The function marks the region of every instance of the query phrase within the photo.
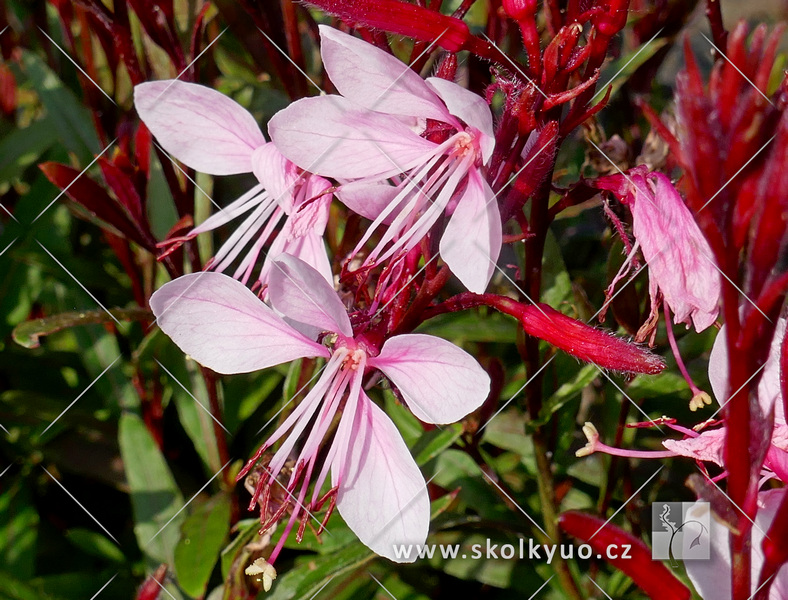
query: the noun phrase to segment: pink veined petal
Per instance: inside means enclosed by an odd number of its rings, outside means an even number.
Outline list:
[[[482,150],[483,162],[487,162],[491,156],[495,143],[492,113],[486,101],[481,97],[451,81],[435,77],[431,77],[426,80],[429,85],[445,103],[450,113],[460,119],[480,133],[480,138],[479,142]]]
[[[246,373],[305,357],[329,356],[326,348],[306,338],[287,324],[240,282],[220,273],[200,272],[182,276],[164,285],[151,296],[150,305],[159,326],[183,351],[201,364],[223,374]]]
[[[398,387],[413,414],[423,421],[438,424],[451,423],[457,421],[478,408],[487,397],[490,387],[490,377],[472,356],[450,342],[434,336],[419,334],[396,335],[385,342],[379,355],[369,359],[369,365],[378,368]]]
[[[502,225],[497,203],[493,191],[476,170],[470,170],[467,187],[459,201],[440,241],[440,255],[452,271],[469,290],[476,293],[484,293],[495,270],[495,266],[499,256],[502,242]]]
[[[328,75],[341,95],[368,109],[389,114],[433,119],[450,123],[454,122],[448,111],[436,94],[417,73],[395,57],[364,41],[324,25],[320,25],[321,55]]]
[[[725,434],[725,427],[715,429],[711,429],[704,431],[697,437],[679,440],[667,439],[663,440],[663,446],[679,455],[706,462],[712,462],[720,466],[723,466],[723,450]]]
[[[267,142],[253,116],[235,101],[217,91],[201,85],[174,80],[165,80],[138,84],[134,90],[134,103],[140,117],[167,152],[188,166],[202,172],[217,175],[223,175],[252,172],[251,155],[255,149]]]
[[[342,184],[338,189],[336,195],[341,202],[356,213],[374,222],[380,215],[397,197],[400,191],[400,187],[380,182],[372,182],[364,180]],[[389,225],[398,214],[395,210],[382,220],[383,224]]]
[[[772,470],[779,479],[785,483],[788,483],[788,426],[781,424],[777,424],[774,429],[771,442],[765,461],[765,466]]]
[[[718,403],[722,405],[726,403],[730,396],[729,383],[729,370],[727,344],[727,329],[724,324],[718,332],[710,353],[708,369],[709,378],[713,393]]]
[[[780,346],[786,332],[786,318],[781,317],[777,323],[770,347],[768,358],[760,374],[760,380],[758,384],[758,395],[759,403],[764,414],[769,414],[773,406],[776,424],[786,424],[780,381],[780,368],[779,364]],[[709,377],[713,392],[718,402],[724,404],[729,398],[731,393],[728,382],[728,356],[726,336],[727,327],[723,325],[718,332],[709,357]]]
[[[650,289],[653,303],[658,288],[662,291],[666,302],[674,313],[676,322],[693,323],[697,331],[701,331],[715,322],[719,310],[720,290],[720,275],[715,265],[711,250],[688,208],[667,177],[660,173],[651,173],[646,177],[633,172],[631,181],[635,184],[631,206],[633,214],[633,233],[642,246],[644,256],[649,266]]]
[[[780,354],[782,342],[786,333],[786,318],[782,317],[777,321],[767,360],[762,372],[758,387],[758,398],[765,415],[774,406],[775,419],[776,423],[785,423],[785,413],[780,380]]]
[[[362,543],[379,555],[396,562],[413,562],[417,557],[415,548],[406,549],[408,545],[424,545],[428,531],[430,514],[429,498],[424,479],[395,426],[384,412],[359,390],[353,432],[353,440],[343,463],[332,467],[332,484],[338,485],[337,504],[340,514]],[[400,545],[405,545],[405,556],[397,552]],[[340,481],[338,473],[344,474]],[[349,398],[348,403],[357,399]]]
[[[423,162],[436,145],[420,137],[401,119],[359,107],[341,96],[330,95],[298,100],[272,117],[269,123],[269,132],[274,143],[283,155],[304,170],[328,177],[351,179],[366,177],[384,179],[407,170]]]
[[[316,327],[323,331],[338,332],[350,338],[353,333],[350,321],[345,308],[331,284],[317,271],[302,260],[286,254],[280,254],[273,262],[269,278],[269,295],[272,306],[287,318],[306,325]]]
[[[712,513],[711,518],[710,545],[711,555],[709,560],[688,560],[684,562],[687,573],[695,588],[704,600],[714,600],[731,597],[731,565],[729,539],[730,531],[725,525],[717,520]],[[759,507],[752,530],[751,581],[753,596],[756,592],[763,561],[762,547],[764,532],[768,531],[785,494],[788,490],[782,488],[759,493],[758,498]],[[769,593],[769,600],[781,600],[788,591],[788,567],[784,566],[778,571]],[[685,521],[699,518],[703,512],[709,510],[709,503],[697,502],[687,512]]]
[[[251,156],[252,171],[259,181],[271,195],[287,210],[291,209],[292,197],[299,178],[298,168],[281,154],[273,143],[266,143],[255,150]]]

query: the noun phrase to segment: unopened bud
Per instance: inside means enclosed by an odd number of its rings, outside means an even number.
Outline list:
[[[535,0],[503,0],[503,8],[510,18],[520,21],[532,18],[536,12],[538,2]]]

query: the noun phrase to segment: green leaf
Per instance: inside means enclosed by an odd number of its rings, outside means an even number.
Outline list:
[[[92,119],[89,111],[84,105],[63,83],[38,55],[28,51],[23,51],[21,57],[22,70],[38,94],[51,119],[51,123],[60,140],[70,152],[74,152],[79,158],[80,163],[87,164],[102,149],[95,133]]]
[[[203,595],[229,530],[231,509],[230,499],[225,494],[220,494],[199,506],[183,523],[181,538],[175,549],[174,558],[174,566],[179,585],[187,594],[197,597]]]
[[[537,419],[527,423],[526,428],[527,433],[531,433],[535,429],[544,425],[551,419],[552,415],[560,409],[568,402],[579,396],[583,389],[592,383],[600,374],[599,368],[594,365],[586,365],[579,369],[572,379],[563,383],[549,399],[544,403]]]
[[[4,540],[0,547],[0,565],[24,579],[29,579],[34,574],[36,547],[38,533],[39,517],[32,500],[30,490],[22,479],[15,479],[0,495],[0,540]]]
[[[247,544],[251,543],[254,539],[260,527],[259,519],[245,519],[238,522],[236,528],[238,532],[235,538],[221,552],[221,562],[222,576],[226,581],[233,563],[241,554]]]
[[[412,452],[418,465],[422,466],[452,445],[462,434],[464,429],[462,423],[455,423],[425,433],[413,447]]]
[[[0,571],[0,600],[57,600],[54,596],[44,593],[39,589],[28,582],[21,581],[9,573],[4,571]]]
[[[126,475],[130,490],[135,522],[134,530],[140,548],[148,560],[149,567],[154,568],[163,562],[172,563],[174,555],[174,550],[180,536],[179,529],[185,515],[179,512],[184,505],[184,501],[165,460],[143,422],[138,416],[128,413],[121,414],[119,429],[119,442]]]
[[[153,320],[153,315],[148,309],[136,308],[125,309],[119,308],[112,308],[108,312],[101,309],[63,313],[49,317],[23,322],[14,328],[12,335],[15,342],[26,348],[36,348],[40,346],[39,338],[71,327],[112,322],[113,317],[119,321]]]
[[[406,408],[398,402],[391,391],[387,389],[383,391],[385,411],[397,427],[407,446],[411,449],[418,441],[424,432],[423,428],[416,417]]]
[[[65,534],[66,538],[75,546],[87,554],[112,563],[124,563],[126,559],[121,550],[111,541],[103,535],[97,532],[86,529],[75,528],[68,530]]]
[[[14,129],[0,141],[0,182],[7,182],[20,178],[27,167],[39,161],[41,156],[57,139],[56,134],[57,130],[53,125],[50,118],[45,118],[34,122],[22,129]]]
[[[468,342],[482,342],[515,343],[517,334],[518,326],[515,320],[500,313],[492,311],[480,318],[480,314],[476,311],[466,311],[459,313],[452,313],[436,316],[418,327],[416,331],[448,339],[461,346]]]
[[[312,559],[296,568],[289,571],[280,577],[275,583],[271,593],[258,596],[259,600],[286,600],[311,598],[332,580],[353,572],[377,557],[365,546],[359,542],[351,545],[333,554]]]

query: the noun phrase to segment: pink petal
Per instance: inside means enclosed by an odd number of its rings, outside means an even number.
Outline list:
[[[479,407],[487,397],[490,387],[490,377],[472,356],[448,341],[433,336],[421,334],[406,334],[394,336],[385,342],[378,357],[369,358],[369,365],[380,369],[399,389],[415,416],[425,422],[443,424],[457,421]]]
[[[703,431],[698,437],[677,440],[669,439],[663,440],[663,446],[679,455],[706,462],[712,462],[720,466],[723,466],[723,450],[725,434],[725,427]]]
[[[660,173],[651,173],[646,178],[633,172],[631,181],[635,184],[634,199],[631,205],[633,214],[633,233],[642,246],[644,256],[649,266],[649,274],[652,299],[656,294],[656,286],[661,290],[667,303],[675,315],[676,322],[693,323],[697,331],[701,331],[713,324],[718,314],[721,289],[720,276],[713,259],[713,253],[686,205],[667,177]]]
[[[134,103],[140,117],[167,152],[188,166],[204,173],[223,175],[252,172],[250,157],[255,149],[267,142],[253,116],[236,102],[221,93],[207,87],[177,80],[165,80],[138,84],[134,90]]]
[[[495,266],[500,253],[502,241],[502,227],[497,202],[491,189],[476,169],[469,172],[468,185],[453,214],[440,241],[440,255],[467,289],[476,293],[484,293],[495,270]]]
[[[785,413],[780,380],[780,354],[782,342],[786,333],[786,318],[782,317],[777,322],[774,335],[771,341],[768,357],[761,374],[761,378],[758,385],[758,396],[760,404],[766,415],[773,405],[776,423],[785,423]]]
[[[711,556],[709,560],[685,560],[684,564],[689,577],[701,597],[707,600],[714,600],[731,597],[731,564],[729,544],[730,530],[722,523],[711,514],[710,543]],[[763,565],[762,541],[775,516],[786,490],[782,488],[759,493],[758,498],[759,507],[752,530],[751,581],[753,596],[757,588],[760,572]],[[769,593],[769,600],[778,600],[785,597],[788,586],[788,569],[784,565],[778,572]],[[696,503],[687,513],[685,521],[699,517],[702,511],[708,510],[709,505],[705,503]]]
[[[211,272],[199,272],[180,277],[164,285],[151,296],[150,305],[159,326],[183,351],[201,364],[223,374],[247,373],[303,357],[329,356],[326,348],[306,338],[288,325],[241,283],[223,274]]]
[[[718,332],[710,353],[708,369],[709,378],[713,393],[718,403],[722,405],[726,403],[730,398],[729,381],[729,370],[727,344],[727,329],[724,324]]]
[[[419,75],[395,57],[364,41],[329,27],[320,25],[321,53],[327,73],[340,94],[360,105],[371,110],[388,114],[428,118],[446,122],[453,121],[446,108],[437,96]]]
[[[293,194],[294,188],[298,181],[299,174],[297,167],[281,154],[273,143],[266,143],[255,150],[251,158],[252,171],[268,192],[284,207],[289,209],[288,205]]]
[[[357,107],[343,97],[330,95],[299,100],[275,115],[269,122],[269,132],[280,153],[306,171],[329,177],[348,179],[367,177],[382,179],[407,170],[425,161],[436,145],[420,137],[402,119]]]
[[[786,332],[786,318],[780,318],[777,323],[770,347],[768,358],[760,374],[760,380],[758,384],[758,400],[764,414],[769,414],[774,407],[775,420],[777,424],[786,424],[780,381],[780,347]],[[728,356],[726,336],[727,327],[723,325],[718,332],[709,357],[709,378],[715,397],[720,404],[724,404],[730,397],[731,391],[728,384]]]
[[[269,279],[269,295],[272,306],[289,319],[324,331],[337,332],[351,338],[353,332],[347,312],[331,284],[317,271],[302,260],[286,254],[281,254],[273,262]]]
[[[347,183],[339,187],[336,193],[338,199],[349,208],[358,214],[373,221],[380,215],[399,194],[400,188],[386,183],[370,182],[366,180]],[[398,213],[394,212],[381,221],[388,226]]]
[[[443,101],[451,114],[459,118],[471,127],[480,132],[483,160],[486,164],[493,151],[495,142],[492,113],[488,104],[483,98],[451,81],[435,77],[429,77],[427,82]]]
[[[332,467],[332,478],[334,485],[338,485],[337,506],[342,517],[362,542],[377,554],[396,562],[413,562],[417,557],[413,548],[408,557],[395,554],[394,546],[424,544],[428,532],[430,513],[429,499],[424,479],[410,454],[397,429],[385,413],[360,392],[355,416],[353,441],[343,464]]]

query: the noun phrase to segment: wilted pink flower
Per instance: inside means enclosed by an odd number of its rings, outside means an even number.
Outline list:
[[[653,313],[657,310],[659,291],[675,316],[675,321],[694,325],[698,333],[713,324],[717,317],[721,293],[720,276],[709,245],[680,195],[665,175],[650,171],[642,165],[630,170],[626,175],[620,174],[599,178],[592,184],[597,188],[610,191],[633,212],[633,234],[642,251],[649,268],[649,288]]]
[[[731,577],[730,528],[712,513],[710,521],[709,543],[711,552],[709,560],[686,560],[684,564],[688,575],[698,593],[705,600],[713,600],[731,598]],[[752,597],[756,597],[756,591],[760,589],[760,575],[764,562],[763,541],[788,490],[781,488],[758,493],[758,508],[751,533],[751,571],[751,586]],[[770,587],[767,598],[771,600],[782,600],[788,597],[788,568],[782,567],[769,583]],[[705,502],[697,502],[687,510],[686,520],[700,517],[704,511],[710,511],[710,505]]]
[[[341,96],[324,96],[299,100],[273,117],[269,123],[270,136],[282,154],[302,168],[346,183],[337,196],[353,210],[374,221],[354,252],[358,252],[381,225],[389,225],[376,246],[366,258],[365,266],[400,256],[419,244],[444,213],[451,214],[440,241],[440,256],[469,290],[482,293],[493,274],[502,243],[502,227],[497,202],[482,172],[492,153],[494,144],[492,116],[485,100],[452,82],[437,78],[424,80],[396,58],[363,41],[321,25],[321,51],[325,68]]]
[[[333,278],[322,236],[326,226],[331,198],[330,183],[321,177],[303,172],[280,154],[272,144],[267,142],[252,115],[237,103],[219,92],[203,86],[174,80],[164,80],[136,85],[134,92],[135,106],[141,118],[166,151],[188,166],[202,172],[215,175],[254,173],[260,183],[184,236],[166,241],[172,248],[201,233],[212,230],[246,214],[246,218],[221,247],[207,266],[223,273],[236,265],[232,275],[245,283],[250,279],[264,245],[269,245],[267,256],[256,278],[260,285],[266,285],[272,259],[282,252],[297,256],[314,267],[328,280]]]
[[[303,261],[285,254],[274,260],[268,288],[273,311],[242,284],[217,272],[186,275],[166,284],[153,295],[150,303],[159,325],[182,350],[207,367],[224,374],[249,372],[301,358],[319,357],[328,361],[314,387],[266,442],[240,475],[245,475],[268,448],[280,440],[284,440],[259,479],[251,507],[263,496],[263,504],[267,504],[271,488],[299,440],[303,440],[293,471],[285,487],[295,503],[288,524],[269,561],[273,562],[299,515],[323,503],[318,494],[331,471],[331,490],[341,515],[362,542],[378,554],[399,562],[415,560],[416,556],[402,557],[393,553],[396,544],[423,544],[429,524],[429,501],[423,477],[393,423],[362,389],[364,375],[376,368],[395,384],[413,413],[423,421],[436,424],[454,422],[480,406],[489,392],[490,378],[472,356],[446,341],[429,335],[409,334],[391,337],[379,348],[362,334],[354,336],[349,317],[337,294],[321,275]],[[334,437],[321,465],[317,458],[335,417],[342,412]],[[312,497],[305,505],[307,487],[314,480]]]

